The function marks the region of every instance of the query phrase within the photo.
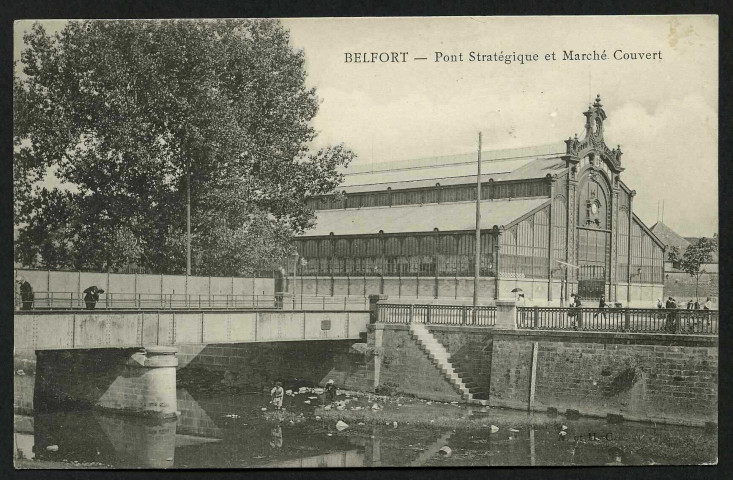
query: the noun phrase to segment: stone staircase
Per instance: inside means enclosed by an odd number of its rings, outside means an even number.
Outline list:
[[[409,332],[411,336],[439,370],[466,402],[484,405],[488,404],[487,400],[475,398],[469,387],[464,381],[459,372],[456,371],[450,361],[450,355],[443,345],[433,336],[423,324],[409,323]]]

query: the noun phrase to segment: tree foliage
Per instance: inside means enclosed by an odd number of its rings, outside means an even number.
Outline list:
[[[60,33],[48,35],[38,23],[24,36],[23,73],[14,77],[14,171],[15,223],[21,227],[15,253],[24,264],[40,256],[45,267],[114,268],[133,262],[157,272],[174,273],[185,270],[186,190],[190,171],[192,245],[198,261],[194,274],[248,274],[257,269],[270,268],[289,252],[290,236],[311,226],[314,214],[303,202],[307,196],[332,193],[342,180],[338,170],[354,157],[342,144],[314,151],[309,147],[317,134],[310,123],[319,108],[316,93],[305,86],[304,54],[291,48],[287,31],[276,20],[167,21],[70,21]],[[42,182],[50,170],[66,188],[47,187]]]
[[[675,247],[670,251],[669,259],[683,271],[687,273],[696,280],[696,297],[700,276],[707,273],[703,266],[713,262],[713,253],[717,251],[717,236],[712,240],[704,237],[700,237],[697,242],[688,246],[684,253],[680,255],[679,248]]]

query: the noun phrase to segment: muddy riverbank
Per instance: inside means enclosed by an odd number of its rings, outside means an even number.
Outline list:
[[[162,424],[101,412],[25,412],[30,414],[16,415],[16,444],[16,468],[259,468],[425,466],[505,466],[698,464],[715,462],[717,455],[717,436],[702,429],[627,422],[615,425],[593,418],[569,418],[474,406],[427,401],[405,396],[383,396],[367,393],[340,391],[334,403],[324,404],[321,390],[308,388],[292,391],[285,396],[284,409],[277,412],[269,402],[269,395],[202,389],[178,389],[179,418]]]

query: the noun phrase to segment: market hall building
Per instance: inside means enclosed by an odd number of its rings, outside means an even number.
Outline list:
[[[570,138],[559,144],[515,150],[482,152],[480,207],[481,215],[479,300],[488,305],[498,298],[513,298],[512,290],[520,287],[533,305],[557,305],[576,292],[590,306],[604,293],[607,301],[632,306],[653,306],[663,293],[664,246],[634,213],[635,192],[624,183],[620,148],[610,149],[604,142],[605,113],[599,96],[585,113],[585,133],[582,139]],[[471,302],[474,288],[477,153],[349,168],[342,186],[343,195],[309,199],[309,206],[316,210],[316,225],[295,240],[299,258],[293,293],[341,296],[383,293],[394,299],[435,303]]]

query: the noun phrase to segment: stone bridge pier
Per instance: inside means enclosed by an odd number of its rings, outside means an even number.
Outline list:
[[[176,388],[177,346],[150,346],[139,348],[116,348],[64,350],[42,350],[36,352],[37,356],[34,402],[37,411],[56,411],[59,407],[76,409],[93,407],[121,413],[162,418],[175,417],[177,411]]]

